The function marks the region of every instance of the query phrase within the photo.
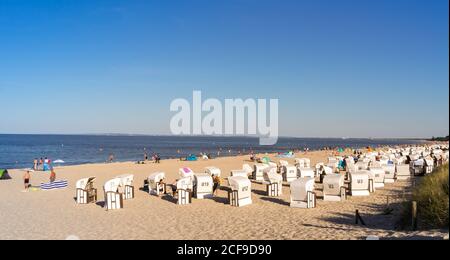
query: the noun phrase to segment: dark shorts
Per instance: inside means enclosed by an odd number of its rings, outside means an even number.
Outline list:
[[[24,182],[25,184],[29,184],[29,179],[25,179]]]

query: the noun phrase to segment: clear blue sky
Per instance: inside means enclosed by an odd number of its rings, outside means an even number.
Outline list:
[[[271,1],[267,0],[175,1],[53,0],[28,1],[0,0],[0,94],[2,106],[0,113],[0,133],[116,133],[169,134],[170,102],[176,97],[190,98],[193,89],[202,90],[205,97],[226,98],[280,98],[280,133],[285,136],[324,137],[421,137],[447,135],[449,131],[449,27],[448,0],[352,0]]]

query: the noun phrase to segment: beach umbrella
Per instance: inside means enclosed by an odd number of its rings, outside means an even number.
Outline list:
[[[60,165],[65,163],[66,162],[60,159],[56,160],[52,163]]]

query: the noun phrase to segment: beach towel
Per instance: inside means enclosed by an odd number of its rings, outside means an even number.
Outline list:
[[[48,183],[41,183],[40,188],[43,190],[47,190],[58,189],[65,188],[69,185],[68,184],[67,180],[59,180],[61,181],[56,181]]]

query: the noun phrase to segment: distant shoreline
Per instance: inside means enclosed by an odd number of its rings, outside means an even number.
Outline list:
[[[91,136],[95,137],[99,136],[110,137],[158,137],[191,138],[245,138],[256,139],[260,138],[256,136],[236,135],[180,135],[160,134],[162,135],[154,134],[128,134],[114,133],[86,134],[64,134],[42,133],[30,133],[32,134],[22,133],[17,134],[11,133],[0,133],[0,136]],[[401,140],[424,141],[432,141],[432,139],[428,137],[427,138],[417,137],[407,138],[409,137],[306,137],[284,136],[279,136],[278,139],[323,139],[362,140]]]

